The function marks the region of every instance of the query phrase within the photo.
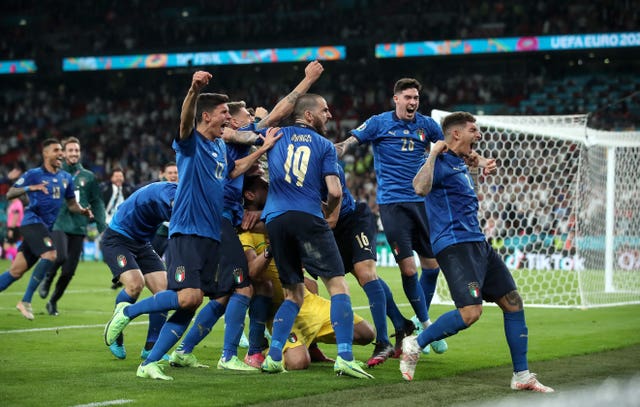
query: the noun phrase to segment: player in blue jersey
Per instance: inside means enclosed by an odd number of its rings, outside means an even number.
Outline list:
[[[370,309],[376,330],[376,341],[373,353],[367,362],[368,367],[373,367],[384,362],[396,352],[390,342],[387,330],[387,305],[389,301],[393,302],[393,298],[386,299],[384,284],[377,274],[376,269],[376,261],[377,257],[375,245],[377,232],[376,220],[367,203],[363,202],[357,203],[346,186],[344,171],[338,164],[337,169],[342,186],[342,200],[339,217],[332,230],[338,246],[345,270],[353,273],[366,294],[369,301]]]
[[[419,324],[418,328],[426,328],[430,323],[428,311],[435,290],[439,269],[429,243],[428,221],[422,206],[423,199],[414,192],[412,182],[416,172],[425,162],[425,155],[431,143],[444,139],[439,125],[433,119],[418,112],[421,83],[415,79],[403,78],[395,83],[393,100],[395,104],[395,110],[372,116],[357,128],[352,130],[350,138],[335,146],[340,156],[352,145],[368,143],[372,144],[377,185],[377,202],[385,234],[401,273],[404,291],[412,306]],[[440,353],[447,351],[447,343],[443,340],[432,344],[434,351]],[[419,281],[414,254],[414,249],[419,257],[422,273]]]
[[[222,213],[224,208],[223,195],[225,180],[228,174],[233,178],[249,169],[253,163],[277,141],[277,129],[271,129],[267,134],[261,147],[241,160],[229,161],[222,136],[224,129],[229,123],[228,96],[215,93],[200,93],[201,89],[209,83],[212,75],[204,71],[198,71],[193,74],[191,85],[182,105],[179,135],[173,142],[180,177],[183,181],[178,184],[169,230],[167,277],[169,289],[131,305],[125,302],[118,304],[113,316],[105,328],[105,344],[111,345],[131,320],[144,313],[176,310],[163,326],[158,339],[148,356],[137,369],[137,377],[170,380],[174,379],[165,374],[158,362],[163,356],[180,338],[185,331],[205,295],[216,298],[228,293],[233,285],[232,275],[224,275],[218,280],[216,273],[219,263]]]
[[[307,94],[299,97],[294,108],[295,125],[281,129],[282,139],[268,154],[269,181],[270,185],[267,201],[263,213],[274,257],[285,293],[285,300],[279,308],[274,318],[271,346],[261,370],[272,373],[284,371],[282,351],[304,299],[304,286],[301,265],[311,274],[322,279],[331,297],[331,320],[335,330],[338,353],[334,367],[335,372],[361,378],[371,378],[353,358],[352,348],[353,336],[353,313],[344,274],[344,269],[335,240],[323,213],[329,218],[338,217],[342,195],[340,181],[336,170],[337,158],[334,146],[324,136],[327,122],[331,117],[326,100],[319,95]],[[326,203],[322,202],[322,188],[327,190]]]
[[[103,258],[113,274],[113,282],[120,282],[123,286],[116,297],[115,304],[136,302],[145,286],[154,294],[167,289],[166,266],[151,244],[159,226],[170,219],[178,183],[168,182],[154,182],[136,191],[122,203],[103,234],[102,243]],[[149,314],[149,324],[146,342],[141,354],[144,360],[157,340],[160,330],[166,319],[166,314],[155,312]],[[124,359],[126,355],[122,334],[108,348],[117,359]]]
[[[152,246],[158,255],[163,258],[166,250],[168,238],[168,230],[169,222],[167,221],[162,224],[158,229],[155,235],[151,241]],[[177,164],[173,160],[164,165],[162,172],[160,175],[160,181],[176,182],[177,183],[179,179]]]
[[[514,372],[511,381],[511,388],[515,390],[530,390],[540,392],[553,392],[552,388],[542,385],[528,369],[527,357],[528,343],[528,331],[525,321],[522,299],[519,294],[512,276],[501,258],[487,241],[481,229],[478,218],[478,200],[465,158],[473,154],[473,145],[482,137],[473,115],[465,112],[455,112],[445,117],[441,124],[446,139],[433,145],[430,156],[415,177],[413,183],[416,193],[425,197],[424,204],[430,220],[430,236],[433,249],[448,284],[456,309],[442,315],[419,335],[403,339],[403,353],[400,369],[405,380],[412,380],[421,349],[432,342],[455,334],[476,322],[482,313],[483,300],[496,303],[503,311],[505,334],[511,355]]]
[[[254,297],[248,274],[248,268],[244,251],[236,232],[243,223],[244,213],[242,191],[244,175],[233,177],[227,176],[224,188],[224,212],[221,220],[220,273],[233,276],[235,292],[230,295],[226,295],[217,302],[210,302],[199,312],[193,330],[206,325],[203,321],[216,321],[215,315],[225,312],[225,328],[222,355],[217,365],[218,369],[237,370],[254,370],[263,363],[262,353],[263,335],[270,301],[267,297],[260,295]],[[323,71],[322,65],[317,61],[311,61],[305,69],[305,76],[297,86],[257,123],[249,112],[244,101],[229,102],[228,107],[231,118],[223,136],[226,142],[228,161],[236,161],[247,157],[254,147],[250,144],[260,139],[254,130],[275,125],[292,112],[295,102],[300,95],[306,93],[317,80]],[[237,350],[244,326],[245,315],[249,308],[250,332],[249,351],[244,362],[237,358]],[[195,345],[190,339],[194,335],[188,335],[174,355],[177,359],[185,357]],[[176,365],[185,361],[176,359]]]
[[[17,303],[16,307],[24,317],[30,320],[34,319],[31,302],[34,293],[43,277],[53,268],[57,254],[51,235],[51,230],[62,204],[66,203],[69,210],[73,213],[81,214],[90,218],[93,216],[90,209],[81,207],[76,200],[72,175],[61,169],[64,155],[61,144],[57,139],[46,139],[42,145],[43,166],[29,170],[23,174],[9,190],[6,195],[8,200],[26,197],[28,201],[20,229],[23,238],[23,242],[16,257],[7,271],[0,275],[0,292],[4,290],[15,281],[23,276],[34,264],[38,263],[32,275],[22,300]]]

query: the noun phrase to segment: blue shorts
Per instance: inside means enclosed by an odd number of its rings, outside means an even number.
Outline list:
[[[403,203],[383,204],[379,205],[380,216],[384,228],[384,232],[397,262],[408,257],[413,257],[413,251],[426,258],[435,258],[431,246],[429,232],[429,226],[425,208],[423,202],[405,202]]]
[[[220,270],[219,283],[223,288],[229,284],[231,287],[240,288],[246,287],[250,285],[247,259],[241,242],[232,223],[224,216],[221,223],[220,264]]]
[[[357,204],[355,211],[344,217],[339,220],[337,226],[332,230],[342,259],[345,271],[352,272],[356,263],[367,260],[377,260],[376,249],[377,229],[376,220],[368,205],[364,201]]]
[[[330,278],[338,276],[344,276],[344,270],[335,239],[331,230],[325,220],[304,212],[294,211],[289,211],[273,219],[266,225],[275,262],[279,272],[279,276],[283,285],[290,285],[304,283],[302,266],[315,278],[319,277]]]
[[[483,300],[490,302],[495,302],[510,292],[517,289],[516,285],[511,274],[503,261],[486,240],[479,242],[468,242],[456,244],[448,247],[439,252],[436,257],[442,271],[447,281],[451,296],[457,308],[481,304]]]
[[[219,254],[219,242],[214,239],[192,235],[175,234],[168,240],[167,251],[168,264],[167,271],[168,289],[176,291],[186,288],[193,288],[200,289],[208,296],[214,296],[218,294]]]
[[[102,237],[100,246],[102,251],[104,261],[110,269],[113,275],[112,281],[117,282],[121,274],[126,271],[139,269],[144,274],[166,270],[166,266],[162,260],[154,250],[149,242],[143,243],[133,240],[107,227]]]
[[[20,227],[20,232],[23,237],[23,241],[18,250],[20,252],[22,252],[27,263],[27,268],[30,269],[39,259],[42,254],[56,249],[51,232],[44,224],[39,223],[25,225]]]

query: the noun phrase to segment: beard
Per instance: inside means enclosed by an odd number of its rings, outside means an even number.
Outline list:
[[[316,132],[323,136],[326,136],[326,128],[324,122],[319,118],[315,117],[313,121],[312,125]]]

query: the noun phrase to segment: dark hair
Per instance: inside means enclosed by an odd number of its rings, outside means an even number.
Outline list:
[[[415,88],[420,92],[422,88],[421,83],[417,79],[411,78],[401,78],[395,83],[393,93],[394,91],[394,95],[400,93],[405,90]]]
[[[218,106],[226,103],[229,101],[229,97],[225,94],[211,93],[204,93],[199,95],[197,99],[196,110],[196,123],[200,123],[202,120],[202,112],[209,112],[213,110]]]
[[[236,115],[242,108],[246,108],[246,103],[243,101],[232,101],[234,102],[229,102],[227,105],[229,110],[229,114],[232,116]]]
[[[461,111],[457,111],[450,114],[444,117],[441,122],[442,131],[446,134],[449,129],[454,126],[465,125],[469,122],[474,123],[476,122],[476,118],[470,113]]]
[[[246,176],[244,177],[243,186],[243,193],[246,191],[252,191],[256,189],[256,186],[260,184],[265,182],[264,178],[260,175],[252,175],[250,176]]]
[[[63,138],[62,145],[63,149],[65,148],[67,144],[74,143],[78,144],[80,147],[80,142],[78,138],[71,136],[64,139]]]
[[[173,166],[177,166],[176,162],[172,161],[165,163],[163,167],[163,170],[166,170],[168,167]]]
[[[42,143],[42,147],[43,149],[53,144],[60,144],[60,142],[58,139],[54,138],[46,138]]]
[[[125,173],[123,168],[119,166],[114,166],[116,167],[113,167],[110,173],[110,178],[115,174],[113,173],[119,172]]]
[[[320,95],[307,93],[298,97],[294,106],[294,110],[293,115],[294,119],[300,119],[304,118],[304,114],[306,110],[311,110],[317,106],[321,97]]]

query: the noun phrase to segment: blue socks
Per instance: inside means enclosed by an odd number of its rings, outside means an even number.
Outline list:
[[[194,347],[202,341],[209,333],[215,324],[225,311],[225,307],[221,304],[214,300],[210,300],[199,312],[197,315],[193,325],[185,337],[178,349],[187,353],[191,353]]]
[[[33,295],[44,276],[54,267],[54,262],[46,259],[41,258],[37,264],[33,271],[29,282],[23,297],[21,301],[31,303],[32,301]]]
[[[430,307],[433,297],[435,293],[439,272],[439,268],[429,269],[423,268],[419,281],[419,283],[424,293],[426,306],[428,311]]]
[[[143,365],[161,360],[164,355],[175,345],[186,330],[195,312],[191,310],[181,309],[177,309],[161,329],[159,337],[152,349],[148,357],[142,364]]]
[[[525,321],[524,310],[508,313],[503,313],[505,334],[510,351],[514,370],[514,372],[518,372],[528,370],[527,354],[528,352],[528,329]]]
[[[417,342],[422,349],[432,342],[438,340],[451,336],[459,332],[459,331],[467,328],[458,309],[455,309],[442,315],[433,323],[427,328],[417,337]]]
[[[279,308],[274,317],[272,339],[269,354],[274,361],[282,361],[282,350],[287,339],[290,333],[299,310],[299,306],[294,302],[290,300],[285,300]],[[332,310],[333,308],[333,301],[332,303]]]
[[[0,292],[5,290],[8,287],[14,282],[17,281],[9,272],[8,270],[1,274],[0,277]]]
[[[386,300],[386,309],[387,315],[391,320],[395,330],[399,330],[403,329],[405,321],[404,317],[401,313],[395,302],[391,291],[387,283],[383,279],[379,278],[378,282],[379,281],[384,291]]]
[[[177,310],[179,307],[178,296],[177,292],[170,290],[166,290],[157,293],[151,297],[146,298],[125,308],[124,315],[132,319],[133,319],[142,314],[156,312],[172,310]]]
[[[426,322],[429,318],[424,293],[419,284],[417,272],[416,274],[409,276],[402,275],[402,283],[404,291],[414,311],[420,322]]]
[[[331,297],[330,319],[335,333],[338,352],[338,356],[342,357],[344,360],[349,361],[353,360],[352,346],[353,340],[353,312],[349,295],[345,294],[336,294]]]
[[[384,290],[379,280],[374,280],[365,284],[363,288],[368,298],[372,317],[376,330],[376,339],[378,342],[389,343],[389,339],[387,329],[387,310],[385,294]]]
[[[223,350],[222,356],[226,362],[227,361],[237,354],[237,350],[242,333],[244,329],[244,322],[248,307],[250,302],[250,298],[244,295],[234,293],[231,296],[227,305],[225,315],[225,324]]]
[[[159,336],[160,331],[167,319],[167,312],[154,312],[149,314],[149,323],[146,342],[149,343],[155,343]]]
[[[126,292],[124,288],[117,294],[115,301],[116,305],[121,302],[127,302],[131,304],[135,303],[136,299],[132,297]]]
[[[249,307],[249,345],[248,354],[251,355],[263,352],[264,333],[272,301],[271,297],[260,295],[254,295],[251,300]]]

